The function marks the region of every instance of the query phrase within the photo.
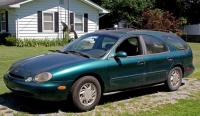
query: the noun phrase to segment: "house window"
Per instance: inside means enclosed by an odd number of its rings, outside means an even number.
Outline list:
[[[75,16],[75,30],[78,31],[83,31],[83,26],[84,28],[83,23],[83,17],[84,19],[83,15],[77,14]]]
[[[0,16],[0,22],[1,24],[0,25],[2,26],[0,27],[2,32],[6,32],[6,14],[5,13],[1,13]]]
[[[46,31],[53,31],[54,29],[54,14],[52,13],[43,13],[43,28],[44,26],[43,30]]]

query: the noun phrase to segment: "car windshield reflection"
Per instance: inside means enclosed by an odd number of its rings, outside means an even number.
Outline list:
[[[100,58],[104,56],[113,46],[118,40],[118,38],[113,36],[106,35],[100,34],[88,34],[84,36],[83,36],[80,38],[76,40],[75,40],[68,45],[64,47],[63,51],[68,52],[75,53],[87,57]]]

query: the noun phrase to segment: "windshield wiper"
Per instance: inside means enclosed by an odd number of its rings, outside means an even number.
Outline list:
[[[67,52],[59,50],[48,50],[51,52],[56,52],[60,53],[69,54]]]
[[[77,51],[71,51],[73,50],[69,51],[65,51],[65,52],[75,54],[77,54],[87,58],[90,58],[90,56],[81,52]]]

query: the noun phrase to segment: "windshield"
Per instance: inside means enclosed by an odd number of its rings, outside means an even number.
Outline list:
[[[83,36],[76,40],[75,40],[66,46],[64,47],[63,51],[66,52],[71,51],[72,53],[72,51],[81,53],[89,56],[90,57],[96,58],[100,58],[104,56],[113,46],[118,40],[118,38],[113,36],[106,35],[100,34],[88,34],[84,36]]]

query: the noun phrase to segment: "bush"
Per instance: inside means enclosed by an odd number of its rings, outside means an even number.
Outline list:
[[[180,30],[180,27],[186,23],[187,23],[187,20],[186,19],[182,17],[179,19],[177,19],[177,18],[173,16],[173,14],[168,11],[164,11],[160,9],[156,9],[152,10],[148,10],[143,12],[142,15],[142,20],[143,28],[157,30],[164,31],[168,31],[176,33],[180,35],[184,33]]]
[[[4,44],[5,46],[6,42],[6,39],[4,38],[11,36],[11,34],[9,33],[0,33],[0,44]]]
[[[17,41],[16,37],[10,36],[5,38],[6,42],[5,45],[10,46],[15,46],[17,42]]]
[[[19,39],[18,41],[17,39],[16,46],[21,47],[37,47],[42,46],[46,47],[57,46],[63,46],[67,44],[68,42],[68,40],[66,39],[55,39],[51,40],[45,39]]]

